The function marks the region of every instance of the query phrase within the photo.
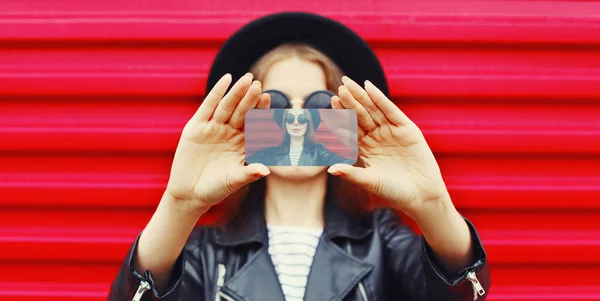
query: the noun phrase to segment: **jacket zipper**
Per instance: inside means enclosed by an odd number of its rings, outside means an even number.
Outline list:
[[[221,300],[219,299],[222,298],[228,301],[235,301],[234,299],[225,294],[221,291],[220,290],[217,294],[217,300]]]
[[[359,281],[358,285],[359,291],[363,300],[364,301],[369,301],[368,297],[367,296],[366,291],[362,282]],[[350,244],[350,243],[348,240],[346,247],[347,245],[347,250],[348,254],[353,255],[352,252]]]
[[[485,291],[483,287],[478,280],[475,272],[473,271],[469,271],[466,276],[467,278],[471,283],[473,287],[474,291],[474,299],[472,300],[477,300],[479,296],[483,296],[485,293]]]
[[[222,264],[218,264],[217,268],[217,272],[218,276],[217,279],[216,288],[215,301],[219,301],[223,299],[230,301],[235,301],[234,299],[228,296],[224,293],[221,290],[221,288],[224,284],[226,269],[224,265]]]
[[[137,290],[134,296],[133,297],[132,301],[140,301],[145,292],[151,289],[151,288],[148,282],[144,280],[142,280],[139,285]]]
[[[359,285],[359,290],[364,301],[369,301],[369,299],[367,297],[365,289],[362,283],[363,282],[359,282],[358,287]]]

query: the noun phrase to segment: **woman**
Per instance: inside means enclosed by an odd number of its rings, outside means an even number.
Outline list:
[[[258,163],[268,166],[330,166],[337,163],[354,164],[353,160],[347,159],[330,151],[321,144],[315,141],[316,132],[321,122],[321,118],[318,110],[312,109],[278,109],[274,111],[274,120],[281,130],[283,139],[277,147],[270,147],[259,151],[246,159],[247,164]],[[277,93],[284,95],[282,91],[272,90],[273,91],[265,91],[271,95]],[[271,52],[271,54],[280,53],[286,45]],[[315,97],[316,93],[307,96],[307,100]],[[329,93],[326,94],[329,100],[333,95]]]
[[[377,58],[363,40],[343,25],[319,16],[301,13],[285,13],[265,17],[251,23],[230,37],[215,58],[208,81],[208,95],[184,129],[175,155],[168,185],[155,213],[132,247],[112,287],[108,300],[375,300],[484,300],[489,288],[489,273],[484,250],[473,225],[461,216],[454,207],[434,157],[418,127],[390,101],[384,74]],[[243,128],[245,112],[254,108],[315,108],[318,104],[305,97],[318,90],[336,91],[329,104],[334,109],[353,109],[358,117],[359,160],[355,165],[268,167],[258,163],[244,165]],[[217,226],[194,227],[200,217],[219,202],[230,207]],[[424,235],[416,235],[395,215],[399,210],[415,221]],[[366,193],[384,201],[387,209],[367,210],[370,203]],[[286,104],[262,90],[281,90],[290,98]]]

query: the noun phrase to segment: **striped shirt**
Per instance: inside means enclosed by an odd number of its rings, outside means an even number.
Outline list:
[[[303,150],[303,148],[290,148],[289,157],[291,164],[291,166],[297,166],[302,152]]]
[[[269,245],[268,250],[270,254],[281,285],[286,301],[303,301],[308,278],[314,255],[323,229],[284,226],[278,226],[268,225],[269,237]]]

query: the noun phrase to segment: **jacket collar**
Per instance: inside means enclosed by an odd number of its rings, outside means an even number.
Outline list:
[[[225,246],[237,246],[252,243],[266,244],[268,237],[264,214],[264,201],[260,198],[249,200],[251,209],[237,216],[238,220],[241,224],[234,225],[231,223],[217,231],[216,243]],[[372,227],[368,221],[360,218],[354,217],[341,207],[335,199],[327,197],[324,206],[324,217],[325,221],[324,236],[331,240],[338,238],[362,239],[368,235],[373,231]]]
[[[289,142],[285,142],[275,147],[275,153],[278,155],[285,155],[289,154]],[[313,153],[317,146],[318,145],[314,144],[305,142],[304,144],[303,151],[305,153]]]

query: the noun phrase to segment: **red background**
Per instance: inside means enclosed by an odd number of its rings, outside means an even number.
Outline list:
[[[163,192],[180,131],[200,103],[210,62],[224,39],[248,20],[276,10],[315,10],[343,22],[363,36],[379,55],[389,80],[393,100],[420,126],[437,157],[456,206],[477,225],[489,255],[493,285],[488,300],[600,300],[600,2],[594,1],[317,1],[161,0],[129,1],[1,0],[0,9],[0,298],[10,300],[103,300],[131,242],[148,221]]]

